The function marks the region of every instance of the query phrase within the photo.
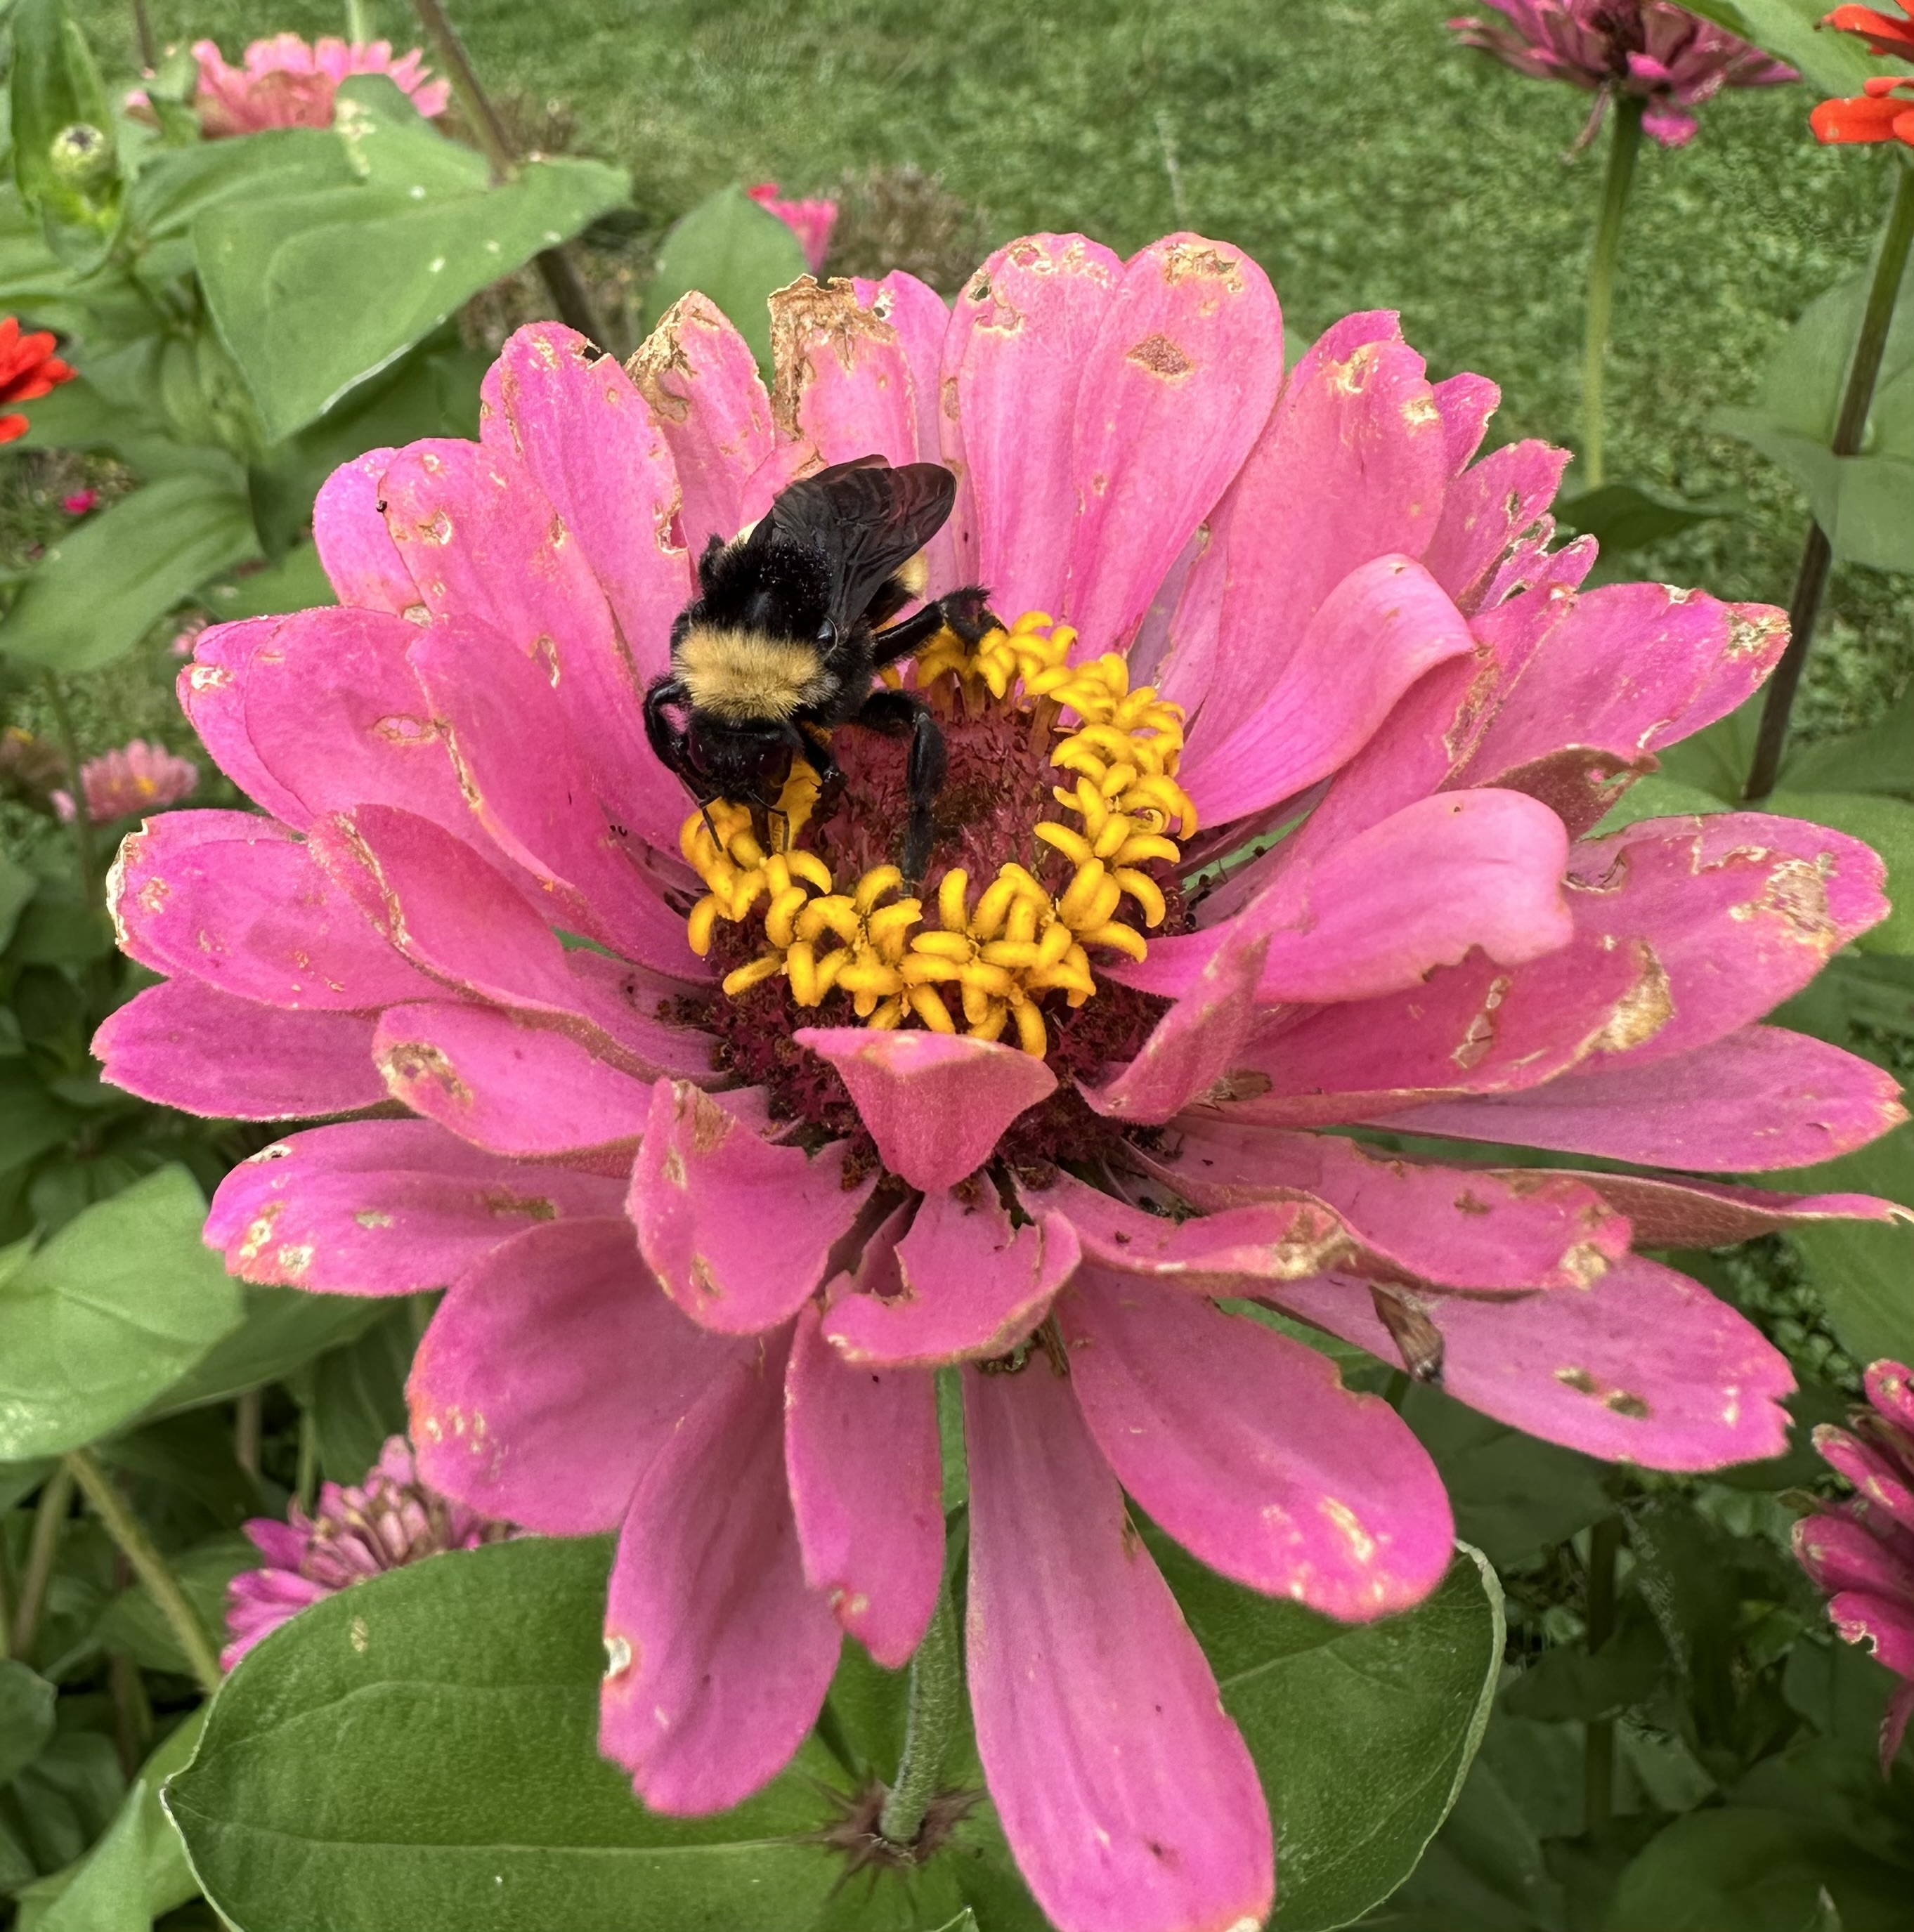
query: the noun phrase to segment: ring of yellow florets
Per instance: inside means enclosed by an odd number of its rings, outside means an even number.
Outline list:
[[[818,778],[808,766],[796,765],[779,800],[780,849],[767,849],[749,807],[720,801],[684,821],[680,849],[707,887],[688,917],[689,943],[700,956],[710,952],[718,923],[760,920],[765,949],[724,977],[722,990],[732,998],[782,975],[796,1006],[814,1009],[835,992],[848,995],[856,1018],[875,1028],[909,1025],[1016,1044],[1040,1058],[1049,1044],[1041,1001],[1052,992],[1078,1008],[1096,992],[1089,950],[1106,947],[1140,961],[1168,910],[1162,888],[1143,868],[1155,860],[1174,865],[1197,824],[1193,806],[1176,780],[1183,742],[1183,710],[1148,686],[1131,691],[1126,662],[1114,653],[1073,666],[1068,661],[1076,632],[1036,611],[986,635],[974,651],[946,629],[915,661],[916,688],[928,692],[943,678],[971,716],[986,704],[1030,715],[1033,744],[1058,734],[1048,761],[1068,781],[1051,789],[1064,818],[1034,821],[1028,834],[1068,870],[1054,890],[1024,864],[1009,861],[975,894],[966,871],[952,867],[938,881],[932,913],[917,897],[899,896],[904,880],[895,866],[877,866],[841,887],[824,857],[796,844],[818,801]]]

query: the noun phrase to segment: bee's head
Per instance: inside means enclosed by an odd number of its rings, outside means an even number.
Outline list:
[[[769,808],[776,806],[789,772],[791,753],[783,729],[752,721],[736,721],[694,711],[688,722],[688,762],[702,789],[712,796]]]

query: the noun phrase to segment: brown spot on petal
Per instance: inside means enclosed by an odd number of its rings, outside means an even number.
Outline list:
[[[682,1123],[688,1118],[691,1127],[692,1150],[698,1155],[711,1154],[725,1143],[737,1124],[735,1118],[701,1090],[682,1083],[677,1090],[676,1118]]]
[[[1456,1197],[1453,1204],[1459,1212],[1474,1216],[1485,1216],[1492,1212],[1491,1207],[1481,1201],[1470,1191],[1466,1190],[1462,1194]]]
[[[255,1260],[271,1238],[274,1222],[284,1212],[287,1204],[282,1198],[266,1202],[256,1217],[249,1224],[244,1238],[237,1251],[238,1258],[242,1264]]]
[[[1124,1556],[1126,1560],[1134,1562],[1144,1553],[1144,1547],[1140,1534],[1126,1512],[1121,1530],[1121,1544]]]
[[[1591,1240],[1574,1244],[1562,1256],[1560,1264],[1562,1270],[1577,1288],[1588,1289],[1606,1274],[1611,1265],[1608,1256],[1598,1244]]]
[[[1620,1053],[1640,1046],[1658,1034],[1675,1016],[1676,1007],[1668,976],[1652,947],[1645,940],[1631,941],[1636,954],[1638,971],[1636,980],[1617,1003],[1592,1046],[1596,1052]]]
[[[521,1216],[537,1222],[550,1222],[559,1217],[555,1202],[547,1198],[517,1195],[503,1189],[488,1189],[483,1194],[484,1204],[489,1212],[496,1216]]]
[[[1760,614],[1751,615],[1747,609],[1730,611],[1729,642],[1724,655],[1730,660],[1765,652],[1774,640],[1785,641],[1790,628],[1786,614],[1773,608],[1755,607]]]
[[[1614,1390],[1604,1395],[1602,1399],[1604,1406],[1612,1412],[1633,1419],[1646,1419],[1651,1413],[1648,1404],[1639,1396],[1625,1390]]]
[[[688,1271],[694,1288],[700,1297],[707,1300],[722,1298],[724,1290],[706,1258],[694,1252],[689,1258]]]
[[[1492,1049],[1496,1036],[1493,1016],[1505,998],[1512,982],[1509,976],[1497,976],[1488,987],[1481,1009],[1472,1018],[1462,1037],[1450,1056],[1454,1064],[1466,1072],[1478,1064]]]
[[[771,399],[774,422],[780,433],[791,441],[800,436],[800,417],[803,389],[814,375],[814,360],[820,354],[831,353],[847,374],[853,369],[863,345],[890,346],[897,342],[896,331],[886,320],[859,303],[854,284],[849,279],[831,278],[821,284],[807,274],[770,297],[774,376]]]
[[[431,721],[409,714],[394,714],[380,718],[370,727],[373,735],[389,742],[400,744],[422,744],[433,741],[437,736],[437,729]]]
[[[1585,1368],[1568,1366],[1558,1368],[1554,1372],[1555,1378],[1564,1385],[1585,1395],[1594,1396],[1597,1392],[1598,1385],[1592,1373]]]
[[[1157,332],[1137,343],[1127,351],[1124,359],[1166,380],[1175,381],[1190,374],[1196,367],[1192,359],[1167,335]]]
[[[473,1098],[470,1089],[457,1074],[449,1059],[440,1048],[427,1042],[400,1042],[391,1045],[375,1055],[375,1064],[389,1090],[404,1099],[404,1089],[428,1082],[436,1084],[454,1105],[469,1107]]]
[[[1186,280],[1201,279],[1220,282],[1232,295],[1242,292],[1244,285],[1239,257],[1226,254],[1212,246],[1193,242],[1176,242],[1164,251],[1162,259],[1165,284],[1174,286]]]
[[[392,1216],[380,1210],[365,1210],[356,1212],[352,1217],[356,1225],[368,1231],[388,1228],[392,1225]]]
[[[1732,909],[1731,916],[1742,920],[1763,914],[1779,916],[1787,937],[1823,953],[1832,951],[1839,941],[1839,932],[1828,914],[1826,880],[1833,863],[1829,855],[1823,854],[1816,860],[1787,859],[1777,864],[1758,898]]]

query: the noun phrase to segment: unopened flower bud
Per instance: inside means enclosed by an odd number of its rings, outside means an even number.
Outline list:
[[[54,172],[61,182],[84,192],[98,188],[111,178],[115,170],[116,160],[112,142],[106,134],[91,123],[76,122],[64,128],[55,137],[50,150]]]

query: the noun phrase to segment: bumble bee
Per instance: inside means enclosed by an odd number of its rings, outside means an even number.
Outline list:
[[[873,455],[826,468],[784,489],[762,519],[728,542],[714,535],[698,561],[699,595],[679,614],[670,632],[671,669],[647,688],[644,713],[651,748],[704,808],[720,799],[773,811],[794,757],[806,760],[819,776],[823,816],[844,784],[829,735],[845,723],[910,738],[906,777],[910,806],[901,869],[913,884],[922,880],[931,848],[933,808],[947,763],[943,736],[923,700],[914,692],[873,687],[876,672],[921,650],[949,622],[973,644],[991,624],[983,590],[961,590],[886,628],[879,628],[924,592],[928,569],[920,552],[946,520],[955,498],[955,477],[943,466],[922,462],[893,468]]]

